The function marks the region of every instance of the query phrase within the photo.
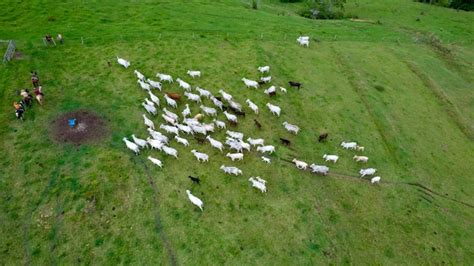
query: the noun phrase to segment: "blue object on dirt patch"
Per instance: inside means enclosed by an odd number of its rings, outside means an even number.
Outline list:
[[[68,123],[70,127],[70,128],[74,128],[74,127],[76,124],[76,119],[72,118],[74,119],[70,119],[69,118]]]

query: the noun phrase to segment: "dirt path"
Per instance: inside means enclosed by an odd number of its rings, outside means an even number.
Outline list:
[[[405,185],[417,188],[421,192],[430,197],[435,198],[435,196],[451,201],[458,203],[470,208],[474,208],[473,204],[462,201],[449,197],[442,193],[436,191],[418,182],[411,182],[389,181],[382,181],[382,185],[388,184],[389,185]],[[352,181],[357,182],[369,182],[370,180],[365,179],[358,176],[341,173],[331,171],[327,176],[331,177],[335,177]],[[281,160],[290,164],[293,165],[295,164],[291,160],[282,158]],[[425,200],[430,201],[430,200],[425,198]],[[308,170],[306,172],[311,174]]]
[[[152,175],[148,167],[141,157],[135,156],[135,160],[138,164],[142,165],[146,173],[148,182],[153,192],[153,202],[155,206],[155,224],[157,232],[160,236],[167,253],[168,259],[170,264],[174,266],[178,264],[175,256],[175,252],[171,246],[169,242],[168,238],[164,230],[161,222],[160,211],[160,206],[158,196],[158,188],[152,177]]]

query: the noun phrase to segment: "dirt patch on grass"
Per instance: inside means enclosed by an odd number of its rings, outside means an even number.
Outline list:
[[[108,136],[110,131],[107,126],[106,121],[97,114],[91,111],[85,110],[78,110],[62,114],[51,122],[52,136],[54,140],[63,143],[72,143],[78,145],[86,143],[96,142]],[[72,129],[68,123],[68,119],[76,118],[76,124]]]

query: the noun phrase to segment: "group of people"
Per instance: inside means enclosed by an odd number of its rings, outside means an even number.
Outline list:
[[[45,35],[44,40],[45,40],[47,44],[51,45],[55,45],[55,43],[52,36],[49,33]],[[57,41],[61,44],[65,43],[64,42],[63,36],[62,35],[58,33],[57,37],[56,38]]]
[[[23,98],[18,102],[14,101],[13,105],[17,119],[23,120],[24,116],[24,113],[26,109],[31,107],[33,103],[33,97],[30,92],[26,87],[25,89],[21,89],[19,94]],[[35,72],[31,71],[31,81],[34,87],[33,92],[34,95],[39,104],[42,105],[44,100],[44,95],[42,91],[42,87],[40,84],[39,76],[38,76],[37,72]]]

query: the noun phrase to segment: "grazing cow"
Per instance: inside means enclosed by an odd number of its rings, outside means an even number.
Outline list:
[[[283,138],[279,138],[283,145],[288,146],[291,144],[291,141]]]
[[[295,87],[299,89],[301,88],[303,84],[299,82],[294,81],[290,81],[288,82],[291,87]]]
[[[177,93],[166,93],[166,95],[170,98],[174,100],[179,100],[181,99],[181,95]]]
[[[318,142],[322,142],[326,140],[328,136],[328,133],[323,133],[319,135]]]
[[[259,121],[258,122],[255,118],[254,121],[254,122],[257,127],[257,128],[261,129],[262,127],[262,126]]]
[[[188,177],[194,184],[198,184],[199,186],[200,182],[200,178],[198,177],[188,176]]]

